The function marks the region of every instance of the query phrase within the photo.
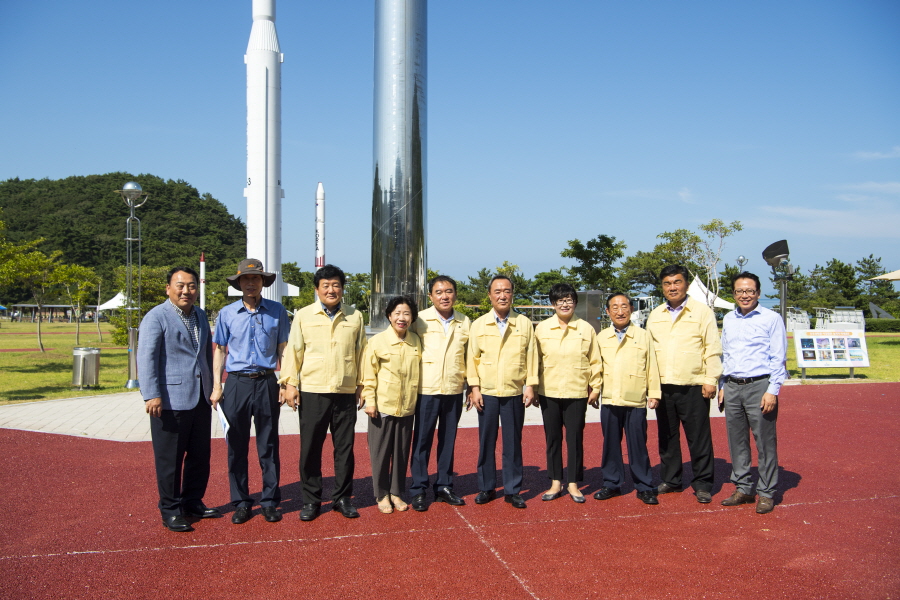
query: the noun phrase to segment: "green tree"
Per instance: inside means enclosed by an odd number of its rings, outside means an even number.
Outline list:
[[[309,271],[302,271],[295,262],[282,263],[282,277],[285,282],[298,287],[299,295],[295,297],[283,297],[282,302],[286,308],[293,311],[308,305],[312,303],[315,299],[314,273]]]
[[[371,277],[369,273],[346,273],[346,285],[344,289],[344,296],[342,301],[353,306],[363,313],[366,323],[369,323],[369,306]]]
[[[725,264],[719,276],[719,290],[726,296],[731,294],[732,290],[732,279],[741,272],[738,266],[733,266],[726,263]]]
[[[624,251],[627,247],[624,241],[616,241],[615,237],[601,234],[584,244],[579,239],[569,240],[567,248],[560,253],[562,257],[574,259],[577,264],[568,270],[577,277],[581,285],[588,289],[613,289],[618,283],[613,264],[624,256]]]
[[[533,289],[533,293],[542,294],[548,294],[552,286],[559,283],[568,283],[572,284],[577,278],[569,276],[564,267],[560,268],[538,273],[534,276],[532,284]],[[572,287],[577,287],[577,283]]]
[[[876,258],[871,254],[856,262],[855,269],[862,288],[860,299],[860,308],[868,309],[868,304],[872,303],[882,308],[886,305],[891,306],[893,302],[897,300],[900,295],[894,288],[893,282],[885,280],[871,281],[869,280],[887,272],[883,266],[880,257]]]
[[[692,243],[687,246],[688,253],[697,268],[692,274],[704,283],[708,291],[707,302],[710,308],[714,308],[715,297],[719,295],[719,277],[718,266],[725,244],[725,239],[742,230],[742,225],[738,220],[728,224],[719,219],[713,219],[708,223],[699,226],[701,235],[695,236]]]
[[[99,279],[93,269],[77,265],[65,264],[59,266],[54,270],[52,280],[64,289],[76,320],[76,337],[75,344],[80,346],[80,324],[84,305],[91,301],[94,289],[99,283]]]
[[[166,292],[167,274],[171,267],[166,266],[152,267],[144,266],[141,271],[141,292],[140,309],[133,320],[132,326],[138,328],[143,317],[149,310],[168,299]],[[119,309],[114,311],[109,318],[114,328],[113,333],[113,342],[124,346],[128,344],[127,318],[124,310]],[[126,288],[125,282],[126,270],[124,266],[119,266],[114,270],[115,284],[115,289],[122,290]],[[137,303],[137,275],[135,272],[134,291],[136,305]]]
[[[694,261],[691,250],[700,240],[699,236],[686,229],[678,229],[673,232],[663,232],[656,237],[661,240],[650,252],[640,251],[624,260],[620,272],[620,278],[623,288],[634,291],[650,293],[658,297],[663,297],[659,277],[660,272],[665,266],[677,264],[683,265],[692,273],[699,272],[699,266]]]
[[[54,272],[59,267],[58,258],[63,254],[59,251],[53,251],[49,255],[37,250],[32,250],[24,254],[19,255],[14,261],[7,261],[0,265],[0,280],[18,282],[29,291],[37,307],[38,314],[37,323],[37,338],[40,351],[45,352],[41,333],[42,309],[46,302],[48,295],[55,285]]]

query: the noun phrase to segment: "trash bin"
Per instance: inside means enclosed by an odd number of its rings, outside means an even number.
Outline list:
[[[87,387],[95,387],[99,385],[100,348],[78,347],[73,349],[73,364],[72,387],[76,386],[80,388]]]

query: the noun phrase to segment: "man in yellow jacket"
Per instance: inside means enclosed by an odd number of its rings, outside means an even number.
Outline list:
[[[714,314],[708,306],[687,296],[689,272],[682,265],[671,265],[662,269],[660,278],[666,302],[652,311],[647,320],[647,330],[652,337],[660,375],[662,396],[657,412],[657,420],[662,483],[658,487],[658,494],[682,491],[682,459],[679,428],[683,426],[690,454],[693,473],[692,485],[698,502],[702,504],[710,503],[712,498],[714,459],[709,415],[711,399],[716,396],[718,380],[722,373],[722,348]]]
[[[479,430],[479,453],[477,472],[480,491],[475,498],[476,504],[486,504],[495,498],[496,476],[495,451],[498,429],[501,424],[503,439],[502,466],[505,501],[516,508],[525,508],[526,504],[520,493],[523,476],[522,433],[524,422],[524,410],[535,401],[533,386],[539,382],[533,326],[528,318],[511,310],[514,290],[512,281],[504,275],[494,275],[489,284],[489,294],[492,310],[475,321],[471,326],[467,359],[467,378],[470,389],[469,401],[478,410]]]
[[[361,366],[366,343],[365,327],[362,314],[353,307],[341,304],[346,279],[342,269],[327,264],[315,273],[314,282],[318,299],[295,313],[289,338],[283,355],[279,382],[282,386],[284,398],[291,407],[299,411],[301,443],[300,456],[300,475],[302,483],[302,506],[299,519],[310,522],[318,516],[322,498],[322,453],[328,430],[332,432],[335,478],[332,509],[349,518],[359,517],[358,512],[352,503],[356,412],[362,405],[361,395],[362,387]]]
[[[632,307],[630,298],[625,293],[615,293],[608,297],[606,311],[613,325],[601,331],[597,336],[602,364],[601,425],[603,433],[603,451],[601,465],[604,485],[594,495],[594,499],[605,500],[620,494],[624,478],[624,464],[621,445],[624,430],[631,472],[638,498],[647,505],[658,505],[657,491],[652,484],[652,476],[647,446],[647,407],[656,408],[661,395],[660,382],[653,343],[647,331],[631,324]]]
[[[454,455],[456,434],[463,407],[463,393],[466,381],[466,365],[465,358],[471,324],[468,317],[454,310],[456,295],[456,282],[448,276],[440,275],[429,281],[429,296],[433,306],[421,312],[411,330],[421,337],[423,347],[420,394],[415,411],[415,425],[412,443],[411,467],[412,483],[410,490],[412,509],[422,512],[427,510],[426,493],[429,480],[428,467],[435,430],[437,427],[437,473],[433,489],[436,501],[458,506],[466,504],[453,490]]]

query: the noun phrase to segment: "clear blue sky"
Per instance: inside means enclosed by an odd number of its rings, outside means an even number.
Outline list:
[[[621,1],[437,0],[429,6],[428,125],[428,265],[460,278],[509,259],[529,275],[570,263],[558,255],[569,239],[609,234],[627,242],[627,253],[651,249],[659,232],[696,226],[714,217],[744,222],[745,230],[729,240],[723,257],[731,264],[740,253],[751,259],[746,268],[764,274],[760,251],[772,241],[788,238],[794,263],[806,269],[835,257],[850,262],[874,252],[889,270],[900,269],[900,2],[870,0],[722,2]],[[222,201],[235,215],[245,216],[246,128],[244,55],[251,25],[251,0],[122,2],[109,0],[5,2],[0,3],[0,132],[0,178],[58,178],[123,170],[185,180]],[[319,180],[327,192],[327,259],[351,271],[368,271],[372,159],[373,1],[279,1],[277,27],[284,57],[283,72],[284,259],[313,269],[314,195]]]

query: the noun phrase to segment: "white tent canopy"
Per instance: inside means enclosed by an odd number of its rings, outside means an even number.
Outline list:
[[[897,281],[900,280],[900,270],[895,271],[871,278],[870,281],[881,280]]]
[[[97,310],[108,310],[121,308],[125,305],[126,297],[122,292],[118,292],[113,298],[99,306]]]
[[[713,295],[701,281],[695,278],[689,286],[687,294],[691,297],[698,301],[708,305],[709,304],[707,298]],[[714,307],[727,310],[733,310],[735,307],[734,303],[726,301],[714,295]]]

